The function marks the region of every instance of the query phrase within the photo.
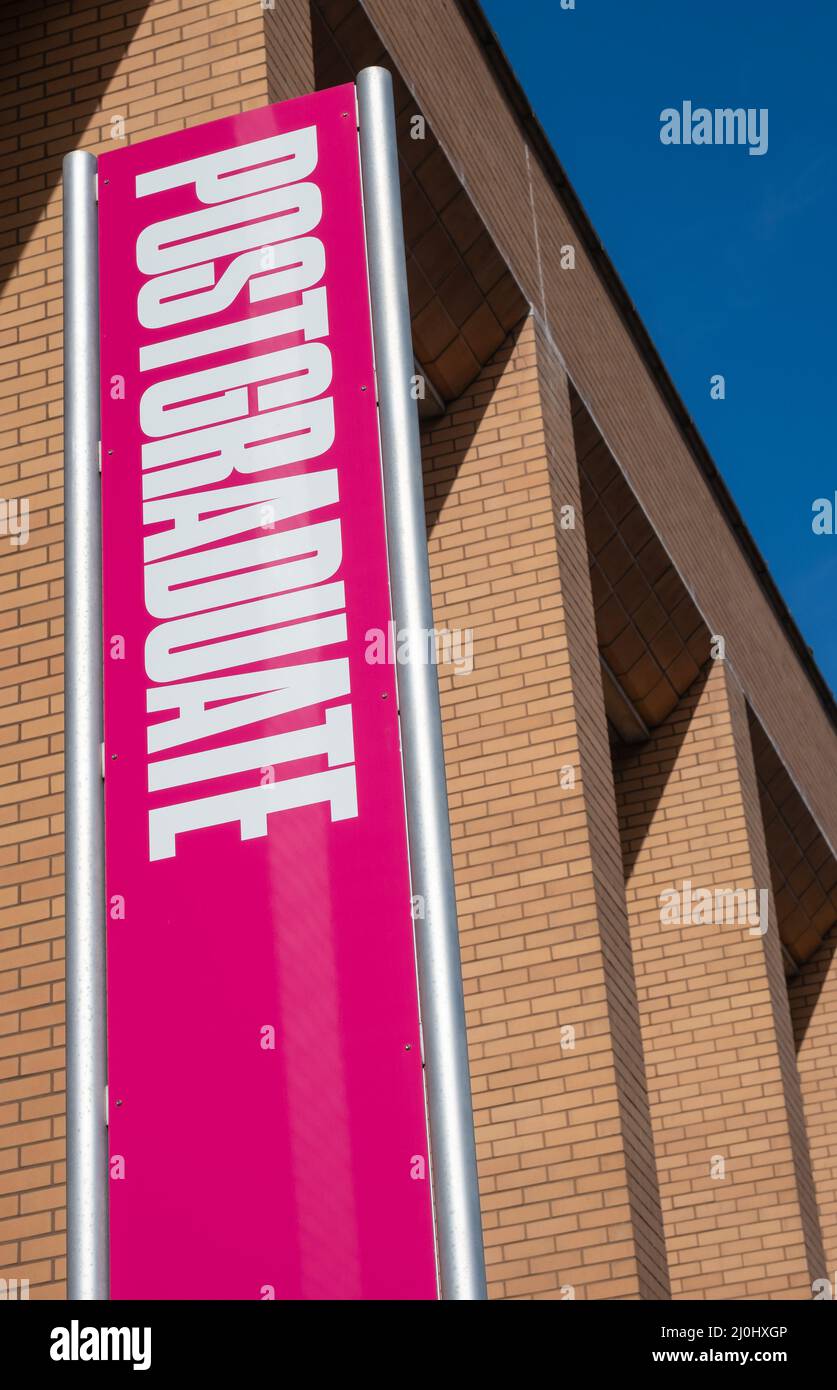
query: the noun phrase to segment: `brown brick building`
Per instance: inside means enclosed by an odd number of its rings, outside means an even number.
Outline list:
[[[837,1066],[829,1040],[837,1013],[835,706],[635,312],[473,0],[176,0],[7,0],[0,17],[3,53],[2,379],[4,399],[1,497],[29,500],[28,541],[0,535],[0,1276],[29,1279],[31,1297],[64,1296],[63,1174],[61,157],[76,146],[96,152],[344,81],[374,62],[395,73],[416,361],[428,384],[423,409],[427,519],[438,626],[473,630],[474,671],[441,670],[446,746],[490,1294],[511,1299],[811,1299],[813,1282],[837,1270]],[[690,893],[747,895],[767,905],[760,927],[727,910],[682,915]],[[678,889],[681,921],[660,908]]]

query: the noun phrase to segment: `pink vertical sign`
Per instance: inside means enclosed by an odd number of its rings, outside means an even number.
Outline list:
[[[437,1293],[413,936],[394,670],[378,661],[390,608],[354,88],[346,86],[114,151],[99,163],[101,312],[111,1281],[114,1298],[434,1299]]]

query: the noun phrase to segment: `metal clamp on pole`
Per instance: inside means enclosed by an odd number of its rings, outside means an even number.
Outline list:
[[[397,669],[412,888],[424,901],[424,920],[417,923],[418,975],[427,1076],[431,1148],[442,1298],[450,1300],[484,1300],[486,1291],[464,1009],[437,674],[434,663],[421,659],[433,626],[417,408],[409,387],[414,372],[391,75],[383,68],[371,67],[360,72],[357,84],[362,171],[394,619],[400,642],[405,635],[412,658]]]
[[[108,1241],[106,1088],[106,1032],[104,834],[102,767],[102,650],[100,485],[98,455],[100,432],[96,162],[90,153],[74,151],[63,162],[64,226],[64,413],[66,677],[65,754],[66,785],[67,1039],[68,1297],[73,1300],[99,1300],[108,1298]]]

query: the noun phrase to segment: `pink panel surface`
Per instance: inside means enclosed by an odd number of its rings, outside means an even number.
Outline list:
[[[99,163],[101,311],[111,1278],[115,1299],[434,1299],[437,1294],[397,704],[393,668],[367,660],[368,631],[387,629],[390,613],[379,447],[353,86],[346,86],[113,151]]]

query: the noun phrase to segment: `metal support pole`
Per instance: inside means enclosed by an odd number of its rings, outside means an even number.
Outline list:
[[[108,1298],[108,1208],[107,1204],[105,911],[103,786],[101,761],[102,713],[101,539],[99,455],[100,428],[96,160],[91,154],[75,150],[63,162],[64,224],[64,396],[66,680],[65,755],[66,782],[67,1032],[68,1297],[74,1301]]]
[[[450,1300],[484,1300],[486,1289],[460,959],[437,674],[434,665],[421,657],[433,626],[417,407],[409,387],[414,370],[391,75],[384,69],[371,66],[358,75],[359,127],[394,618],[399,637],[405,635],[414,658],[398,666],[397,678],[405,779],[412,891],[424,899],[424,919],[417,922],[418,967],[423,1036],[427,1071],[430,1132],[442,1298]]]

